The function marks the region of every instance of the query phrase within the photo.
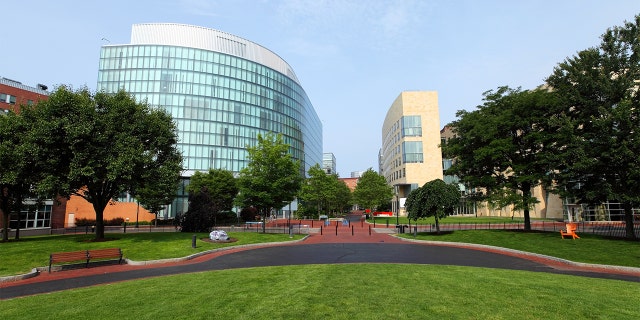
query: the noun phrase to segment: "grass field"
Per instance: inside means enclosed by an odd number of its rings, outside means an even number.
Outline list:
[[[640,319],[640,284],[629,282],[530,272],[449,266],[386,264],[341,264],[254,268],[207,272],[132,281],[1,301],[0,308],[3,319],[276,319],[535,319]]]
[[[418,233],[416,237],[411,234],[401,234],[400,236],[405,238],[431,241],[462,242],[496,246],[546,255],[578,262],[635,267],[640,268],[640,242],[621,239],[612,239],[590,234],[580,234],[581,238],[576,240],[567,239],[562,240],[558,232],[524,232],[520,230],[462,230],[464,231],[445,232],[439,235],[432,233]]]
[[[48,266],[50,253],[58,252],[117,247],[122,249],[124,257],[136,261],[185,257],[197,253],[224,247],[269,242],[280,242],[301,239],[304,235],[294,235],[292,239],[286,234],[266,234],[254,232],[229,233],[229,237],[238,241],[227,243],[213,243],[202,241],[201,238],[209,238],[207,233],[196,234],[196,248],[192,248],[192,233],[169,232],[149,233],[106,234],[106,241],[100,242],[94,242],[95,235],[87,234],[23,237],[20,241],[12,241],[5,243],[0,243],[0,248],[2,263],[0,263],[0,277],[5,276],[26,273],[36,267]]]

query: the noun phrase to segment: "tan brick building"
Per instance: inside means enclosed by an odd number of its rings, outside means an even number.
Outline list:
[[[434,179],[443,179],[442,154],[440,148],[440,124],[437,91],[405,91],[398,96],[389,109],[385,118],[382,129],[382,147],[379,154],[379,171],[386,179],[389,185],[394,187],[395,194],[392,209],[401,216],[407,215],[404,209],[404,203],[408,194],[415,189]]]

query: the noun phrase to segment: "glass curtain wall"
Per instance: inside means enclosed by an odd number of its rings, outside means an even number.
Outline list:
[[[301,173],[307,172],[309,167],[322,161],[322,132],[321,123],[302,87],[294,80],[279,72],[249,60],[217,52],[193,48],[159,45],[124,45],[102,47],[98,78],[98,90],[113,92],[123,89],[131,93],[140,101],[146,101],[152,106],[162,108],[169,112],[177,124],[179,135],[178,147],[183,153],[185,169],[190,173],[215,169],[224,169],[237,173],[248,164],[247,147],[257,144],[257,135],[271,132],[283,134],[284,142],[291,146],[290,154],[302,163]],[[171,218],[179,211],[183,211],[185,199],[178,199],[179,203],[166,215]]]

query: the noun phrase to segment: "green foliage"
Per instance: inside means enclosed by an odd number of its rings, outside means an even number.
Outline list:
[[[204,192],[208,193],[211,199],[210,207],[212,211],[216,212],[228,210],[232,209],[234,200],[238,193],[238,188],[237,181],[232,172],[221,169],[211,169],[207,172],[209,173],[197,172],[191,177],[187,190],[190,193]]]
[[[39,102],[33,109],[25,113],[31,124],[28,134],[28,143],[39,146],[33,154],[35,172],[47,172],[33,183],[38,191],[52,198],[59,194],[64,196],[77,195],[92,203],[96,214],[96,239],[104,238],[103,212],[107,204],[120,193],[129,192],[139,195],[141,203],[155,210],[159,205],[168,203],[174,194],[177,178],[182,170],[182,156],[176,148],[177,130],[169,114],[164,111],[151,108],[148,104],[136,102],[132,96],[123,91],[113,94],[102,92],[91,94],[86,88],[74,91],[61,85],[50,95],[48,100]]]
[[[383,205],[391,201],[393,197],[393,188],[388,185],[384,177],[370,168],[364,172],[357,185],[353,193],[354,202],[365,208],[374,210],[379,206]]]
[[[448,140],[443,146],[444,152],[447,156],[456,159],[446,174],[457,175],[469,189],[482,188],[487,192],[484,200],[489,200],[492,205],[500,207],[513,206],[524,211],[525,229],[530,230],[529,211],[538,200],[531,196],[531,189],[545,182],[549,171],[553,168],[553,163],[549,161],[549,152],[555,152],[555,145],[549,142],[549,136],[547,132],[549,118],[547,112],[555,107],[558,103],[555,95],[545,90],[524,90],[501,87],[494,91],[484,92],[484,104],[473,112],[458,111],[459,119],[451,125],[456,136]]]
[[[240,214],[240,218],[242,222],[254,221],[258,220],[259,213],[257,209],[253,207],[246,207],[241,209]]]
[[[339,180],[338,176],[334,174],[328,175],[320,168],[319,163],[310,168],[308,173],[309,177],[303,182],[299,197],[301,206],[300,210],[307,213],[312,216],[317,216],[322,212],[332,212],[334,213],[341,212],[344,207],[349,207],[351,198],[351,192],[344,182]]]
[[[434,216],[438,234],[440,232],[439,225],[439,220],[453,213],[455,208],[458,204],[460,199],[460,191],[457,185],[447,184],[442,179],[436,179],[426,183],[421,187],[413,191],[409,194],[405,203],[405,207],[408,213],[408,218],[415,220]]]
[[[289,145],[284,143],[282,135],[269,133],[263,137],[259,133],[257,145],[248,147],[249,159],[249,164],[241,170],[238,180],[239,194],[236,200],[240,207],[256,207],[262,216],[268,215],[272,209],[278,210],[293,200],[299,191],[302,179],[299,161],[293,160],[289,152]]]
[[[574,197],[586,203],[597,204],[609,200],[616,200],[621,202],[625,212],[626,230],[628,238],[634,238],[632,207],[640,205],[640,167],[637,160],[640,153],[640,101],[637,82],[640,77],[640,14],[633,21],[627,22],[622,26],[608,29],[602,36],[600,46],[583,51],[559,64],[547,81],[554,91],[562,100],[562,104],[557,108],[553,109],[550,118],[554,119],[553,138],[558,148],[552,159],[557,165],[556,169],[549,178],[554,180],[557,187],[555,191],[564,196]]]

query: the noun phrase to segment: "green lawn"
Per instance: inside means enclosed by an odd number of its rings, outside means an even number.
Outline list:
[[[580,234],[581,239],[561,239],[559,232],[526,232],[514,230],[462,230],[438,235],[431,233],[420,233],[414,238],[412,234],[400,234],[403,238],[436,241],[475,243],[502,247],[552,256],[577,262],[636,267],[640,267],[640,242],[621,239],[610,239],[595,235],[587,234]]]
[[[89,234],[43,236],[25,237],[18,241],[12,241],[0,244],[0,248],[2,263],[0,263],[0,277],[4,276],[28,273],[32,268],[48,266],[50,253],[58,252],[117,247],[122,249],[124,257],[136,261],[184,257],[197,253],[224,247],[269,242],[280,242],[301,239],[304,235],[296,235],[291,239],[288,234],[266,234],[254,232],[228,232],[229,236],[239,241],[227,243],[213,243],[202,241],[201,238],[209,238],[207,233],[196,234],[196,248],[192,248],[192,239],[193,233],[165,232],[161,233],[135,233],[117,234],[107,233],[106,237],[108,241],[94,242],[95,235]]]
[[[197,273],[139,280],[0,301],[3,319],[253,319],[385,319],[640,319],[640,283],[531,272],[450,266],[383,264],[340,264],[238,269]]]

